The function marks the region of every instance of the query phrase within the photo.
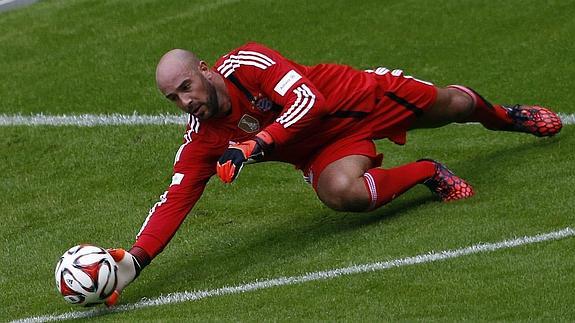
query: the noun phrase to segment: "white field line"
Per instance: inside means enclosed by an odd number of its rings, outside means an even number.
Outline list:
[[[3,10],[21,6],[27,5],[35,2],[39,0],[0,0],[0,11],[4,11]]]
[[[47,115],[43,114],[25,115],[18,114],[12,115],[0,114],[0,126],[71,126],[86,127],[105,126],[128,125],[167,125],[171,124],[184,125],[188,117],[183,114],[178,114],[142,115],[135,113],[130,115],[116,114],[92,114],[70,115]],[[564,125],[571,125],[575,124],[575,114],[570,114],[558,113]]]
[[[575,114],[572,114],[558,113],[564,125],[571,125],[575,124]]]
[[[142,115],[135,113],[130,115],[116,114],[92,114],[70,115],[47,115],[43,114],[27,115],[10,115],[0,114],[0,126],[72,126],[85,127],[104,126],[127,125],[164,125],[171,124],[186,125],[187,116],[183,114],[175,115],[171,114],[151,115]]]
[[[382,262],[371,263],[310,273],[299,276],[283,277],[266,280],[259,280],[241,285],[221,287],[217,289],[202,291],[193,291],[177,292],[149,299],[145,299],[133,304],[121,305],[111,309],[100,308],[84,311],[77,311],[60,314],[30,317],[12,322],[42,322],[75,319],[95,317],[112,313],[124,312],[144,308],[198,300],[210,297],[214,297],[248,292],[280,286],[292,285],[321,280],[333,279],[341,276],[380,271],[392,268],[426,263],[455,258],[475,254],[510,248],[552,240],[557,240],[575,236],[575,230],[568,227],[557,231],[507,240],[494,243],[481,243],[460,249],[431,252],[425,254]]]

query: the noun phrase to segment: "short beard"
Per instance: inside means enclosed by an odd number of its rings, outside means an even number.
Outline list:
[[[216,116],[219,114],[220,110],[219,103],[216,90],[213,84],[210,83],[204,76],[200,74],[201,76],[202,82],[208,93],[208,95],[207,102],[205,103],[210,113],[210,117],[212,116]]]

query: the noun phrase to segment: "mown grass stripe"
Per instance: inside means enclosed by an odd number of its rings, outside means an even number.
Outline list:
[[[181,125],[186,123],[187,115],[179,114],[142,115],[135,113],[130,115],[118,114],[91,114],[69,115],[50,115],[44,114],[22,115],[12,115],[0,114],[0,126],[70,126],[87,127],[104,126],[127,125],[163,125],[174,124]],[[558,113],[564,125],[571,125],[575,123],[575,114],[570,114]]]
[[[228,286],[206,291],[178,292],[149,299],[145,299],[133,304],[121,305],[111,309],[103,308],[97,308],[85,311],[77,311],[60,314],[24,318],[13,322],[42,322],[86,318],[94,317],[109,314],[130,311],[143,308],[193,301],[207,298],[248,292],[280,286],[293,285],[313,281],[326,280],[348,275],[380,271],[392,268],[445,260],[475,254],[510,248],[552,240],[557,240],[575,236],[575,230],[568,227],[557,231],[501,241],[494,243],[481,243],[459,249],[434,252],[388,261],[371,263],[310,273],[298,276],[282,277],[266,280],[259,280],[246,284],[234,286]]]

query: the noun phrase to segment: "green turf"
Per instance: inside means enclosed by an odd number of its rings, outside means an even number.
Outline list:
[[[393,269],[378,273],[346,277],[331,281],[314,282],[303,285],[281,287],[244,294],[202,300],[191,305],[181,304],[161,309],[146,309],[141,311],[98,317],[101,321],[136,320],[145,315],[146,319],[159,320],[185,318],[192,320],[260,321],[264,318],[285,321],[319,320],[326,321],[342,320],[346,321],[453,320],[540,320],[569,321],[573,319],[572,305],[575,300],[572,291],[575,286],[572,279],[574,255],[569,249],[573,242],[561,241],[539,246],[522,247],[515,250],[472,256],[457,260]],[[517,284],[509,277],[521,277],[521,285]]]
[[[452,126],[433,132],[435,140],[431,140],[429,130],[414,132],[410,138],[412,145],[397,147],[382,143],[388,167],[424,156],[440,158],[476,186],[477,194],[472,200],[449,204],[438,203],[424,187],[418,187],[385,208],[368,214],[335,213],[320,205],[310,189],[290,167],[278,164],[256,165],[246,168],[236,184],[226,187],[216,181],[210,183],[204,197],[166,250],[124,294],[123,302],[137,302],[142,296],[151,297],[175,291],[209,289],[251,281],[415,255],[433,250],[453,249],[481,242],[493,242],[520,235],[532,235],[573,225],[573,219],[568,177],[575,169],[572,162],[573,127],[566,128],[560,137],[542,140],[519,134],[488,134],[479,126]],[[6,256],[0,262],[3,273],[0,286],[8,303],[4,308],[9,318],[65,311],[69,309],[54,291],[52,272],[56,260],[67,247],[82,241],[103,245],[129,245],[146,212],[169,181],[169,173],[162,170],[170,167],[173,148],[179,144],[177,127],[150,127],[57,128],[43,127],[2,129],[2,144],[13,158],[3,164],[2,209],[7,211],[1,233]],[[429,264],[296,287],[283,287],[250,295],[239,295],[112,316],[110,320],[140,317],[174,319],[185,317],[224,319],[282,319],[282,313],[295,306],[291,319],[328,319],[323,309],[335,299],[355,298],[362,288],[368,288],[377,301],[362,303],[358,300],[354,307],[338,313],[336,307],[328,312],[336,318],[435,318],[439,319],[502,318],[491,312],[495,303],[489,298],[476,306],[463,300],[444,312],[425,303],[424,295],[416,293],[413,278],[421,271],[434,273],[427,281],[420,277],[419,288],[435,290],[429,297],[457,299],[455,295],[442,295],[456,284],[451,278],[463,285],[485,283],[487,290],[477,286],[477,299],[466,289],[462,296],[477,302],[482,294],[497,293],[502,287],[490,280],[500,271],[505,277],[504,295],[522,295],[520,299],[507,299],[507,316],[516,311],[515,319],[575,315],[571,309],[547,311],[546,304],[540,307],[524,306],[520,302],[535,303],[546,296],[536,290],[543,288],[562,295],[559,304],[573,297],[562,288],[555,290],[546,284],[573,286],[575,280],[564,272],[573,266],[568,251],[553,246],[570,246],[571,240],[499,252],[496,256],[480,255],[449,261],[440,266]],[[525,275],[533,275],[539,273],[531,281],[533,291],[525,296]],[[443,142],[451,140],[458,154],[446,154]],[[421,308],[413,313],[401,308],[405,302]],[[252,309],[262,302],[267,304],[259,317]],[[254,202],[254,195],[267,197],[265,201]],[[226,306],[235,308],[232,313],[221,312]],[[548,271],[549,263],[557,264],[557,269]],[[387,313],[380,306],[399,310]],[[388,298],[391,289],[399,294]],[[277,172],[284,175],[277,184]],[[485,139],[497,139],[486,145]],[[458,308],[471,307],[462,313]],[[247,308],[238,305],[245,301]],[[13,300],[32,299],[26,302]]]
[[[509,0],[500,3],[445,0],[436,1],[432,4],[416,0],[398,2],[374,0],[354,3],[344,0],[310,3],[306,1],[236,1],[232,0],[166,1],[43,1],[28,8],[0,14],[0,72],[0,93],[4,94],[0,103],[0,111],[7,113],[51,112],[56,113],[101,112],[133,112],[158,113],[173,108],[159,99],[154,84],[155,65],[160,56],[170,48],[181,47],[193,50],[210,63],[230,49],[247,41],[260,41],[303,63],[312,64],[324,61],[347,63],[362,68],[384,66],[403,69],[415,75],[441,84],[462,83],[470,85],[494,100],[532,102],[542,102],[565,112],[573,112],[571,96],[561,94],[574,86],[575,67],[570,58],[575,56],[575,48],[571,40],[575,25],[572,15],[575,10],[575,2],[571,0],[550,2]]]
[[[382,66],[398,68],[441,85],[456,83],[470,85],[494,101],[541,103],[572,114],[575,45],[571,39],[575,29],[575,1],[419,1],[224,1],[43,1],[23,9],[0,13],[0,114],[127,113],[175,113],[154,87],[154,67],[162,52],[177,46],[195,50],[210,63],[231,48],[250,40],[262,41],[302,63],[341,62],[364,68]],[[225,186],[212,180],[204,195],[164,253],[123,293],[124,304],[177,291],[210,289],[252,281],[385,260],[557,230],[573,224],[574,127],[568,125],[556,139],[538,139],[526,135],[493,133],[474,125],[412,132],[408,145],[401,147],[385,142],[378,143],[388,168],[426,156],[440,160],[473,184],[478,194],[472,199],[450,204],[438,203],[424,187],[417,187],[383,209],[367,214],[337,213],[323,207],[292,167],[275,163],[246,167],[235,185]],[[148,211],[169,183],[172,160],[181,141],[181,126],[140,126],[136,127],[0,127],[0,207],[2,211],[0,231],[0,321],[72,310],[55,292],[52,269],[61,253],[79,242],[129,247]],[[96,320],[125,321],[231,320],[254,321],[346,320],[357,321],[394,320],[575,320],[572,239],[373,273],[100,317]]]

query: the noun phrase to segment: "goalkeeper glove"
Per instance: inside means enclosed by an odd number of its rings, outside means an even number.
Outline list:
[[[231,183],[239,174],[245,162],[252,160],[258,161],[263,159],[265,153],[270,151],[273,146],[273,139],[266,131],[261,131],[253,140],[249,140],[236,144],[231,144],[221,157],[217,163],[217,176],[225,183]]]
[[[108,252],[116,262],[118,267],[116,272],[117,284],[113,293],[105,300],[105,304],[109,307],[116,304],[123,289],[133,281],[139,274],[142,268],[136,257],[123,249],[119,248],[120,249],[107,249]]]

